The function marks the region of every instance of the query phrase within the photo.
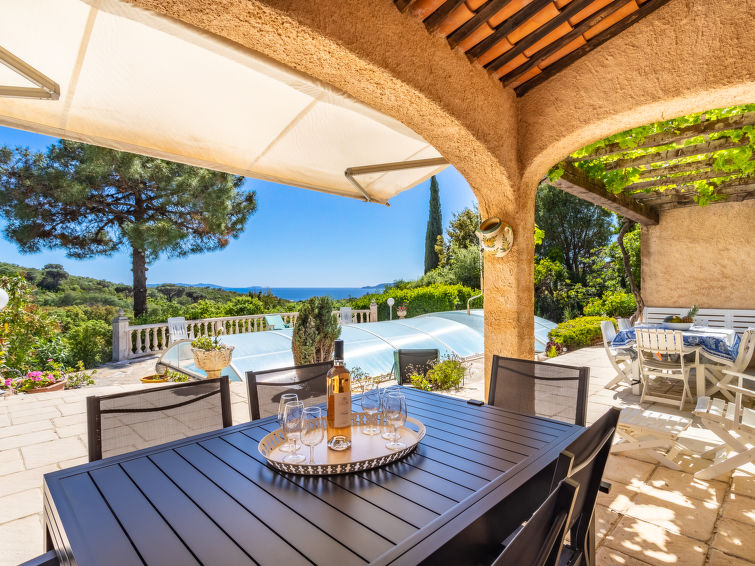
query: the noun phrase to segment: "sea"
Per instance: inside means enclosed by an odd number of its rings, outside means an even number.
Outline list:
[[[343,288],[336,287],[322,288],[293,287],[293,288],[284,287],[256,288],[224,288],[224,289],[242,293],[262,291],[264,294],[269,288],[273,295],[283,299],[294,301],[301,301],[316,296],[328,296],[334,299],[339,299],[356,298],[367,294],[376,293],[382,293],[383,287],[365,288],[351,288],[347,287]]]

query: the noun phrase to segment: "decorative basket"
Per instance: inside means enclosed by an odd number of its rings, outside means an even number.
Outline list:
[[[204,350],[192,348],[192,352],[196,366],[205,371],[208,379],[212,378],[216,378],[220,376],[220,371],[229,365],[232,358],[233,346],[226,346],[226,348],[214,350]]]
[[[308,459],[298,464],[285,463],[282,459],[288,454],[278,449],[286,442],[281,429],[271,432],[261,440],[258,447],[259,451],[271,467],[283,472],[305,475],[328,475],[352,473],[366,470],[389,464],[406,456],[414,450],[426,433],[425,425],[413,418],[407,417],[406,425],[399,429],[401,434],[400,441],[406,444],[406,448],[394,451],[387,448],[385,439],[379,434],[369,436],[364,434],[361,429],[367,422],[367,415],[363,413],[352,413],[352,445],[350,449],[342,451],[335,451],[327,448],[326,438],[316,446],[314,463],[309,463]],[[300,452],[308,457],[309,447],[301,445]],[[379,415],[374,415],[379,425]]]

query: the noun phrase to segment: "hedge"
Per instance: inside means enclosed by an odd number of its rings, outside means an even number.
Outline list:
[[[612,293],[610,292],[605,293],[602,298],[592,298],[582,311],[587,316],[629,317],[636,311],[636,303],[633,294],[621,291]]]
[[[602,335],[600,323],[605,320],[610,320],[615,326],[615,321],[613,318],[600,316],[586,316],[577,318],[561,323],[555,328],[550,331],[548,336],[552,340],[563,345],[569,349],[573,349],[600,344],[602,341]]]
[[[395,311],[395,307],[405,304],[407,308],[407,319],[427,313],[466,309],[467,299],[479,293],[479,291],[459,284],[452,285],[437,284],[429,286],[405,289],[388,289],[382,293],[365,295],[352,301],[352,309],[368,309],[373,298],[378,306],[378,320],[389,320],[389,309],[386,301],[390,297],[395,299],[393,318],[397,318]],[[482,308],[482,296],[472,301],[471,307],[476,308]]]

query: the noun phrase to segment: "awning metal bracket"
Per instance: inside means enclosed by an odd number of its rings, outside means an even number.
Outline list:
[[[351,184],[360,191],[366,202],[379,202],[372,198],[354,176],[359,175],[384,172],[435,166],[448,165],[449,161],[442,157],[440,158],[435,158],[387,163],[346,168],[344,174]],[[385,201],[383,204],[389,205]]]
[[[60,95],[60,85],[5,49],[0,46],[0,62],[38,87],[0,86],[0,96],[8,97],[53,100],[58,100]]]

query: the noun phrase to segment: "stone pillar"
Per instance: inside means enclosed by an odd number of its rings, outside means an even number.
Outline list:
[[[112,342],[112,351],[113,361],[120,361],[128,359],[131,345],[128,329],[130,322],[129,318],[125,316],[123,310],[119,308],[118,316],[112,320],[113,329]]]
[[[369,322],[377,322],[378,320],[378,308],[377,304],[374,299],[370,302],[370,307]]]

